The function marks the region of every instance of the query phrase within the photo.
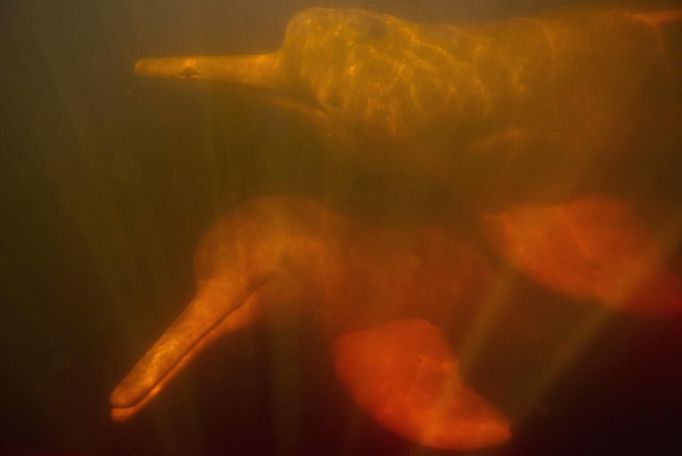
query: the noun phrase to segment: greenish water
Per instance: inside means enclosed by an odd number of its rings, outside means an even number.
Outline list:
[[[262,52],[279,47],[285,24],[294,12],[310,6],[352,6],[379,10],[415,21],[455,23],[522,15],[592,2],[548,1],[322,1],[292,0],[247,2],[234,0],[124,2],[71,0],[56,2],[29,0],[0,3],[0,300],[3,328],[0,338],[1,452],[11,454],[373,454],[413,454],[415,446],[380,428],[356,409],[336,381],[325,350],[308,330],[281,335],[260,324],[207,352],[141,415],[123,426],[110,423],[108,397],[113,387],[181,310],[194,293],[192,258],[197,239],[215,217],[251,197],[280,193],[302,193],[316,197],[350,216],[385,225],[433,223],[460,224],[471,232],[469,210],[457,199],[445,198],[440,187],[410,176],[384,174],[324,154],[329,140],[306,121],[244,93],[178,83],[135,80],[132,63],[141,56]],[[608,454],[633,450],[644,454],[681,443],[676,423],[682,399],[679,348],[682,344],[682,323],[679,318],[645,319],[617,314],[519,426],[516,439],[499,454]],[[502,324],[486,346],[487,359],[473,370],[473,379],[511,408],[519,385],[528,382],[546,352],[525,353],[532,345],[510,346]],[[522,304],[520,312],[558,327],[550,342],[557,348],[581,315],[546,292],[525,283],[524,293],[534,299]],[[682,188],[664,180],[641,198],[652,204],[682,202]],[[508,384],[494,384],[501,372],[512,373]],[[282,350],[281,337],[294,342]],[[278,355],[293,360],[282,367]],[[611,1],[604,5],[636,4]]]

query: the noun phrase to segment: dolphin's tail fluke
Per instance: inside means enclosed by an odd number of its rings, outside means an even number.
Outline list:
[[[598,302],[613,309],[623,310],[645,315],[682,315],[682,282],[675,269],[673,260],[680,241],[679,235],[682,224],[682,215],[673,213],[665,223],[655,229],[645,225],[624,202],[606,196],[594,194],[561,204],[545,205],[521,205],[497,214],[485,216],[484,227],[494,247],[514,267],[542,285],[559,292],[573,299]]]

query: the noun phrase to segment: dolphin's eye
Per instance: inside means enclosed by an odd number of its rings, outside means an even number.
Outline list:
[[[191,78],[195,77],[199,75],[199,73],[196,67],[196,63],[194,60],[190,60],[185,63],[185,64],[183,68],[180,73],[180,77],[183,78]]]

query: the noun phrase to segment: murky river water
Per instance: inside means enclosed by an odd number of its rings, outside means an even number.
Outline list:
[[[110,422],[108,397],[116,384],[176,317],[194,294],[193,253],[200,236],[217,216],[256,196],[291,193],[308,195],[351,219],[380,229],[429,225],[454,227],[511,277],[501,293],[516,297],[514,306],[500,307],[466,372],[471,383],[515,419],[510,444],[488,451],[492,454],[655,454],[680,443],[682,321],[679,316],[640,316],[626,312],[594,313],[594,303],[578,302],[530,281],[508,266],[480,238],[472,195],[465,192],[444,193],[443,186],[405,168],[391,169],[328,154],[331,138],[307,118],[245,91],[173,81],[141,80],[132,74],[135,60],[148,56],[261,53],[279,48],[287,21],[298,11],[312,6],[353,7],[377,10],[415,22],[471,23],[594,5],[586,1],[362,1],[258,0],[46,1],[4,1],[0,6],[0,297],[3,320],[0,353],[2,399],[0,450],[1,454],[434,454],[384,429],[357,408],[335,376],[328,349],[303,319],[280,325],[260,322],[223,340],[195,360],[147,409],[123,425]],[[621,167],[641,166],[646,177],[628,187],[616,179],[598,183],[656,220],[679,217],[682,189],[677,180],[682,156],[655,158],[655,148],[680,149],[679,134],[666,143],[651,136],[651,159],[624,163]],[[668,233],[672,275],[681,276],[680,233]],[[476,318],[464,314],[447,335],[456,347]],[[638,3],[613,1],[599,6],[627,7]],[[680,8],[675,2],[658,2],[655,7]]]

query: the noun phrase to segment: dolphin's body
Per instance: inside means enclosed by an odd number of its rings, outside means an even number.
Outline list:
[[[682,313],[682,281],[666,262],[679,244],[682,217],[676,213],[655,233],[628,204],[608,196],[580,193],[581,186],[606,170],[647,173],[637,158],[677,153],[682,141],[680,44],[679,11],[642,14],[619,11],[567,13],[501,21],[482,25],[440,26],[414,24],[383,14],[359,10],[315,9],[299,12],[288,25],[283,47],[273,53],[249,56],[201,56],[138,60],[134,71],[141,76],[219,81],[258,89],[272,100],[305,114],[322,128],[336,133],[342,148],[374,167],[396,167],[437,180],[475,200],[496,202],[496,212],[481,216],[482,231],[495,252],[539,284],[571,298],[653,315]],[[113,418],[123,420],[137,412],[197,353],[212,340],[251,322],[273,306],[294,305],[309,310],[331,340],[337,373],[357,403],[383,425],[420,444],[444,448],[477,448],[501,443],[510,436],[508,417],[464,384],[455,357],[436,324],[456,313],[461,302],[477,303],[491,272],[484,257],[441,229],[425,229],[402,233],[364,229],[305,197],[278,197],[249,202],[222,218],[208,231],[197,252],[197,295],[188,308],[117,387],[111,397]],[[509,205],[529,192],[552,200]]]
[[[138,60],[134,71],[141,76],[213,81],[259,89],[276,101],[306,113],[323,127],[340,133],[351,152],[377,167],[399,166],[452,186],[486,200],[501,195],[572,190],[593,174],[611,174],[640,157],[659,156],[674,152],[682,142],[682,63],[680,10],[646,14],[615,10],[563,13],[459,26],[414,24],[385,14],[356,9],[342,10],[315,8],[297,13],[288,24],[282,48],[272,53],[247,56],[193,56]]]
[[[337,374],[358,405],[384,426],[419,444],[441,448],[471,449],[500,444],[510,437],[510,420],[498,408],[467,386],[445,336],[436,324],[451,327],[466,306],[478,307],[489,297],[496,279],[495,270],[477,247],[461,242],[453,232],[434,227],[397,230],[374,229],[352,222],[311,199],[298,196],[279,196],[250,200],[214,222],[198,246],[195,259],[197,293],[193,301],[111,394],[112,418],[122,422],[141,410],[185,365],[213,341],[255,321],[270,312],[302,312],[316,323],[324,339],[331,340]],[[525,208],[490,217],[488,227],[504,257],[544,285],[577,300],[593,300],[612,307],[646,313],[682,314],[682,281],[661,263],[658,240],[649,238],[623,205],[603,197],[593,196],[562,207]],[[597,215],[606,211],[605,221]]]
[[[426,321],[444,321],[457,313],[451,308],[457,303],[475,304],[484,296],[492,270],[482,255],[438,228],[401,232],[364,229],[309,199],[290,195],[251,200],[216,221],[198,246],[195,263],[198,291],[192,303],[111,394],[112,418],[122,421],[138,411],[167,383],[177,370],[211,341],[255,320],[275,307],[296,306],[297,310],[312,315],[326,337],[336,339],[334,353],[338,375],[359,404],[385,426],[417,442],[441,448],[473,448],[501,443],[510,436],[508,419],[495,407],[463,384],[457,362],[440,330]]]

